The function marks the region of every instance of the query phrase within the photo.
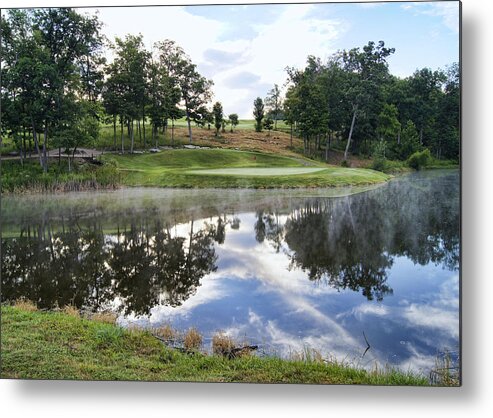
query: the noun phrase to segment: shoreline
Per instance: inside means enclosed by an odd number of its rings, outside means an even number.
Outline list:
[[[18,306],[2,306],[2,328],[3,366],[1,378],[93,380],[123,380],[213,382],[340,384],[433,386],[427,377],[388,368],[366,370],[324,358],[315,352],[307,351],[295,359],[283,359],[276,357],[260,357],[250,353],[233,357],[219,354],[207,354],[195,346],[188,350],[170,348],[148,330],[142,329],[125,329],[103,318],[89,319],[82,317],[75,308],[65,308],[62,312],[39,311],[32,305],[25,303]],[[449,383],[442,386],[456,386]]]

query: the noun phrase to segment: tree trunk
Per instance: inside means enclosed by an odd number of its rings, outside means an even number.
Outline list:
[[[144,145],[144,149],[148,148],[147,147],[146,140],[145,120],[145,107],[143,104],[142,109],[142,127],[143,133]]]
[[[293,124],[291,124],[290,127],[290,146],[292,149],[293,145]]]
[[[27,152],[26,135],[26,129],[27,128],[23,127],[23,143],[24,155],[24,159],[28,158],[27,157]]]
[[[134,121],[132,120],[130,125],[131,139],[131,148],[130,153],[133,154],[134,150]]]
[[[121,149],[122,155],[124,152],[124,136],[123,121],[120,122],[121,140]]]
[[[45,123],[44,133],[43,142],[43,170],[46,174],[48,168],[47,157],[47,144],[48,132],[48,128],[46,122]]]
[[[171,134],[171,144],[173,148],[174,146],[174,119],[172,119]]]
[[[398,145],[400,145],[401,141],[401,128],[399,128],[397,140]]]
[[[113,119],[113,127],[114,139],[113,137],[114,141],[114,150],[115,152],[117,148],[116,139],[116,116],[114,116]]]
[[[33,138],[35,145],[36,152],[37,152],[41,168],[42,166],[43,168],[43,163],[42,156],[40,150],[39,144],[35,127],[34,122],[32,119],[32,124]]]
[[[185,99],[186,112],[187,124],[188,124],[189,140],[190,144],[192,144],[192,132],[190,118],[189,110],[188,105],[188,103]]]
[[[74,148],[73,152],[72,153],[72,161],[75,161],[75,155],[77,148],[77,144]],[[71,170],[70,163],[70,154],[68,155],[69,165],[69,171]]]
[[[325,156],[325,161],[328,162],[329,155],[330,139],[330,132],[329,132],[326,137],[326,141]]]
[[[140,120],[137,120],[137,126],[139,137],[139,144],[142,145],[142,134]]]
[[[355,108],[353,114],[349,135],[344,154],[344,160],[347,160],[347,156],[349,149],[353,132],[354,127],[355,123],[356,117],[357,108]]]

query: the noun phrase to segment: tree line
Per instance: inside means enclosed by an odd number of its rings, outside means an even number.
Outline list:
[[[10,136],[20,152],[21,164],[33,148],[44,171],[48,169],[48,149],[54,149],[75,155],[78,147],[93,145],[99,138],[101,124],[111,124],[113,128],[113,149],[134,152],[136,135],[145,148],[151,145],[158,146],[158,131],[165,133],[171,128],[171,140],[174,145],[174,124],[177,119],[186,117],[189,141],[193,141],[192,123],[202,126],[214,124],[216,137],[229,123],[231,132],[239,122],[237,114],[224,115],[222,104],[217,101],[209,111],[213,82],[199,73],[196,65],[180,46],[171,40],[156,41],[151,52],[146,49],[141,35],[127,35],[109,42],[101,32],[102,25],[97,16],[83,15],[70,8],[10,10],[1,22],[1,65],[2,135]],[[458,64],[453,64],[444,71],[425,68],[404,79],[389,74],[387,59],[396,51],[380,43],[369,42],[366,46],[336,53],[325,62],[310,55],[304,69],[287,68],[288,78],[284,98],[277,83],[264,100],[257,98],[254,103],[255,130],[259,131],[277,129],[278,120],[283,120],[290,126],[291,138],[296,135],[303,139],[305,153],[313,155],[325,152],[326,160],[333,140],[345,140],[345,160],[350,152],[396,159],[405,159],[418,150],[429,149],[436,158],[457,160],[459,156],[460,85]],[[114,55],[112,62],[107,62],[106,54],[108,46]],[[151,131],[146,133],[146,123],[151,126]]]
[[[47,9],[9,10],[0,27],[2,43],[2,134],[10,136],[21,151],[21,162],[33,146],[45,173],[48,167],[47,149],[71,150],[74,157],[77,147],[92,145],[98,139],[101,123],[112,123],[114,146],[116,150],[119,135],[121,151],[125,151],[124,130],[130,139],[130,151],[133,152],[136,134],[147,144],[156,144],[158,129],[166,130],[170,119],[173,130],[175,119],[186,117],[190,144],[193,139],[191,126],[192,122],[202,125],[213,122],[213,115],[206,107],[212,96],[212,82],[199,73],[196,65],[180,46],[171,40],[156,42],[152,52],[145,49],[142,35],[127,35],[110,42],[101,33],[102,24],[96,16],[83,15],[72,9],[64,8]],[[107,45],[111,49],[114,59],[109,64],[105,56]],[[146,121],[150,121],[151,133],[146,132]],[[237,125],[238,118],[233,114],[229,118]]]
[[[458,63],[453,63],[445,70],[418,69],[408,78],[400,78],[389,73],[387,60],[395,53],[395,49],[386,47],[383,41],[376,43],[371,41],[362,48],[340,51],[334,54],[325,62],[315,56],[308,56],[305,68],[287,67],[286,93],[283,99],[278,84],[269,92],[265,100],[259,97],[254,101],[253,112],[257,130],[270,129],[274,118],[274,129],[277,129],[277,121],[280,117],[290,126],[291,140],[294,132],[303,139],[304,152],[311,155],[324,151],[326,160],[334,139],[345,141],[344,154],[345,161],[350,152],[384,158],[404,160],[417,151],[429,149],[435,158],[458,160],[460,143],[460,76]]]

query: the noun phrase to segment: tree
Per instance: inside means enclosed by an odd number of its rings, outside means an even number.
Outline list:
[[[216,102],[213,107],[214,121],[214,125],[216,129],[215,136],[217,137],[219,133],[219,129],[221,128],[223,121],[223,108],[221,103],[220,102]]]
[[[428,68],[424,68],[415,72],[408,80],[409,84],[409,92],[411,96],[413,105],[411,108],[411,118],[419,131],[420,143],[426,146],[429,146],[430,138],[425,138],[425,130],[430,128],[437,111],[437,104],[441,91],[441,85],[445,82],[446,78],[445,74],[441,71],[433,71]]]
[[[211,89],[213,83],[198,73],[196,66],[180,47],[174,41],[168,40],[157,42],[155,45],[159,52],[159,56],[162,64],[166,66],[171,77],[175,79],[180,89],[187,121],[190,143],[192,143],[192,137],[191,120],[198,121],[203,119],[204,115],[199,112],[210,100],[212,96]]]
[[[371,41],[364,47],[362,51],[358,48],[354,48],[348,51],[343,51],[340,55],[344,68],[347,73],[347,100],[351,103],[352,111],[351,122],[346,146],[343,159],[347,159],[349,149],[357,117],[369,111],[378,98],[382,93],[381,88],[383,83],[388,77],[388,65],[386,59],[395,52],[395,48],[386,48],[384,41],[379,41],[378,45]]]
[[[402,130],[401,135],[401,142],[397,152],[397,157],[402,160],[406,160],[409,156],[416,152],[421,150],[421,146],[419,140],[419,135],[415,125],[410,119]]]
[[[256,132],[261,132],[262,130],[262,121],[264,117],[264,104],[261,98],[257,97],[254,101],[254,108],[253,113],[255,120],[255,128]]]
[[[294,125],[296,124],[298,116],[298,99],[296,90],[296,86],[290,85],[287,90],[283,106],[284,121],[290,126],[290,143],[291,149],[293,146],[293,135]]]
[[[145,123],[145,108],[147,101],[147,81],[148,63],[150,60],[150,56],[149,52],[145,50],[142,35],[126,35],[125,39],[115,38],[115,45],[113,46],[115,57],[113,63],[108,66],[107,71],[108,76],[107,89],[110,93],[110,100],[116,100],[118,103],[117,107],[120,114],[122,152],[124,151],[123,124],[127,124],[127,130],[131,141],[130,148],[130,152],[133,153],[134,149],[135,136],[134,131],[134,121],[142,119]],[[146,138],[144,129],[144,147]]]
[[[394,139],[398,141],[397,137],[401,127],[401,125],[398,119],[398,111],[396,106],[391,104],[385,104],[382,111],[378,117],[378,122],[377,133],[381,141],[382,140],[390,140]]]
[[[95,101],[98,97],[101,78],[99,66],[102,62],[101,50],[102,46],[101,25],[97,18],[79,14],[71,8],[51,8],[28,11],[10,10],[7,19],[2,20],[2,97],[11,113],[6,120],[11,126],[14,138],[22,132],[24,139],[29,128],[32,134],[41,165],[46,173],[48,166],[48,138],[57,136],[57,145],[61,147],[66,139],[69,143],[71,139],[58,134],[71,123],[73,107],[81,100]],[[42,151],[40,147],[41,142],[39,132],[42,132]],[[20,112],[15,118],[12,111]]]
[[[239,119],[237,114],[233,113],[228,116],[230,125],[231,126],[230,131],[231,132],[233,132],[233,128],[237,126],[239,122]]]
[[[273,88],[269,92],[267,97],[265,100],[265,104],[269,110],[273,117],[274,121],[274,129],[277,130],[277,121],[281,110],[282,102],[281,92],[278,85],[276,83]]]
[[[272,130],[274,123],[273,119],[269,117],[268,117],[264,120],[263,125],[263,127],[268,130],[268,136],[270,136],[270,131]]]

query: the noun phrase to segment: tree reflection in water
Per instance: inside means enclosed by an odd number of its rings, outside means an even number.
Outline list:
[[[457,179],[453,176],[445,187],[437,187],[433,181],[408,182],[396,181],[374,191],[337,199],[316,199],[306,200],[303,205],[291,212],[283,226],[279,227],[278,214],[256,212],[255,235],[258,242],[269,241],[277,253],[283,241],[287,246],[287,254],[290,259],[290,269],[299,268],[306,272],[310,280],[322,282],[338,290],[349,289],[360,292],[369,300],[381,300],[387,295],[392,294],[392,289],[387,285],[388,274],[396,256],[405,256],[417,264],[425,265],[429,263],[440,264],[451,270],[457,270],[459,265],[459,204]]]
[[[216,244],[228,246],[226,230],[239,231],[242,218],[241,214],[215,216],[214,221],[192,221],[179,225],[181,235],[176,232],[177,224],[161,221],[167,217],[153,210],[129,211],[111,219],[100,214],[89,217],[72,213],[70,218],[53,217],[46,220],[42,216],[23,219],[18,223],[20,232],[13,238],[5,238],[2,243],[2,296],[5,301],[24,297],[33,301],[42,309],[69,304],[99,310],[117,300],[123,313],[148,314],[151,308],[159,304],[177,307],[196,292],[204,276],[217,270]],[[277,253],[286,254],[289,269],[303,269],[309,279],[341,290],[348,289],[361,293],[368,299],[381,300],[393,291],[387,283],[389,272],[396,257],[402,256],[422,265],[433,263],[457,271],[459,263],[459,194],[457,174],[436,181],[427,177],[394,181],[378,189],[344,198],[311,198],[289,199],[288,211],[283,201],[277,208],[254,208],[256,221],[251,232],[258,243],[268,242]],[[242,211],[252,211],[251,207]]]
[[[133,218],[129,226],[113,234],[105,233],[100,224],[95,222],[83,229],[78,227],[77,219],[66,222],[71,227],[54,232],[52,224],[29,225],[18,238],[3,241],[2,267],[2,288],[4,299],[14,300],[23,297],[33,300],[40,308],[62,307],[69,304],[78,307],[89,307],[95,310],[103,308],[117,298],[121,301],[121,308],[125,313],[148,314],[151,308],[158,304],[178,306],[195,292],[203,276],[217,269],[214,243],[217,236],[225,235],[218,226],[205,224],[201,230],[194,230],[194,221],[190,222],[189,238],[171,235],[169,226],[163,226],[159,221],[154,224],[142,223]]]

